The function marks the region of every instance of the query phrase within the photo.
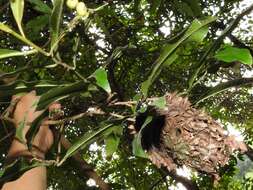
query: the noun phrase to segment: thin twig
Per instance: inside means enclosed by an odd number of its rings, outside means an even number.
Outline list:
[[[10,137],[16,133],[14,131],[10,131],[12,132],[7,133],[4,137],[0,139],[0,143],[6,139]]]
[[[124,119],[125,117],[126,116],[118,115],[120,114],[110,113],[108,114],[110,115],[117,118]]]
[[[196,101],[194,104],[196,105],[208,98],[209,98],[215,95],[228,89],[233,87],[249,85],[249,84],[253,85],[253,78],[239,78],[241,79],[237,79],[222,83],[219,84],[214,87],[210,88],[210,90],[209,90],[198,99]]]
[[[7,117],[0,116],[0,120],[4,120],[14,124],[15,123],[14,119]]]
[[[61,143],[59,139],[57,154],[56,161],[58,164],[60,161],[61,147]],[[60,135],[59,135],[61,139],[61,136],[64,128],[64,124],[61,124],[60,126],[60,130],[59,131]]]
[[[70,66],[67,64],[63,62],[56,59],[57,58],[52,57],[52,59],[56,64],[61,66],[67,69],[68,70],[75,70],[75,68],[71,66]]]
[[[124,106],[131,107],[137,103],[136,101],[128,101],[124,102],[113,102],[108,105],[110,106]]]
[[[51,120],[45,121],[45,125],[55,125],[62,124],[68,121],[71,121],[79,119],[85,116],[101,115],[103,115],[106,113],[101,110],[97,109],[98,110],[94,109],[96,110],[84,112],[73,116],[69,117],[59,120]]]

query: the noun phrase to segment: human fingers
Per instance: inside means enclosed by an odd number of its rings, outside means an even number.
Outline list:
[[[39,98],[39,96],[36,96],[36,91],[32,91],[24,95],[19,98],[19,101],[17,105],[21,109],[27,110],[28,109],[35,110],[34,106],[35,108],[36,106],[36,102],[38,102]]]
[[[63,115],[63,111],[61,109],[61,104],[57,102],[53,103],[49,106],[49,116],[52,120],[52,118],[57,119],[61,118]]]
[[[16,106],[16,108],[14,112],[14,118],[17,123],[18,123],[26,118],[26,120],[28,123],[31,122],[42,113],[40,112],[36,112],[36,105],[39,100],[39,96],[36,96],[36,92],[35,91],[31,91],[20,98]]]
[[[32,102],[32,100],[36,100],[40,97],[36,96],[36,91],[34,90],[32,91],[30,91],[30,92],[26,94],[21,97],[21,100],[31,100],[28,102]]]
[[[13,95],[11,99],[12,102],[20,98],[21,98],[21,97],[17,95]]]
[[[48,109],[50,110],[48,111],[59,110],[61,109],[61,104],[57,102],[55,102],[51,104]]]

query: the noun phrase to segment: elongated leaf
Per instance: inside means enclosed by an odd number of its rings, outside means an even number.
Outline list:
[[[107,77],[107,72],[104,70],[106,69],[100,68],[96,70],[93,75],[94,75],[94,76],[96,80],[97,85],[104,89],[106,92],[110,93],[111,91],[110,85],[108,80]]]
[[[3,23],[0,23],[0,30],[1,30],[7,33],[11,33],[13,31],[14,32],[9,26]]]
[[[120,140],[120,137],[115,135],[116,134],[112,134],[108,136],[105,140],[105,144],[106,144],[105,148],[106,152],[106,156],[110,157],[113,153],[117,151]]]
[[[36,10],[46,14],[51,14],[52,10],[48,5],[41,0],[29,0],[27,1],[35,6],[33,8]]]
[[[64,156],[58,165],[61,165],[65,160],[71,156],[77,151],[82,148],[83,148],[93,142],[97,140],[97,137],[101,136],[107,130],[111,127],[112,127],[111,123],[110,125],[107,125],[101,128],[97,131],[96,131],[89,133],[86,134],[82,137],[69,148]]]
[[[147,155],[143,149],[141,144],[142,132],[142,131],[147,125],[148,124],[152,121],[152,116],[148,116],[146,119],[139,132],[134,138],[133,142],[132,143],[133,150],[132,150],[134,155],[140,157],[147,158]]]
[[[211,17],[201,21],[196,19],[193,21],[191,25],[185,33],[177,42],[173,44],[169,44],[164,47],[162,52],[158,59],[155,61],[154,66],[150,75],[147,80],[142,83],[142,88],[141,88],[144,95],[145,96],[147,96],[148,90],[151,84],[152,84],[159,74],[161,70],[161,68],[167,58],[173,54],[180,45],[190,37],[200,30],[204,27],[205,27],[210,23],[216,20],[216,18]]]
[[[42,16],[38,16],[33,19],[29,20],[29,22],[27,22],[26,27],[27,31],[29,31],[29,39],[34,40],[40,39],[41,38],[39,34],[41,30],[43,30],[45,26],[47,26],[49,24],[49,20],[50,16],[48,15],[40,15]]]
[[[122,126],[117,125],[115,126],[114,126],[107,130],[106,134],[104,135],[109,134],[105,139],[105,145],[106,155],[109,157],[115,152],[117,151],[120,140],[121,135],[122,137],[123,130]]]
[[[163,97],[160,97],[153,101],[151,104],[152,105],[156,106],[156,107],[161,109],[165,108],[166,104],[166,101],[165,96],[161,96]]]
[[[10,4],[12,12],[14,16],[16,22],[18,26],[19,30],[23,37],[25,36],[22,28],[22,22],[24,7],[24,0],[10,0]]]
[[[252,63],[252,58],[251,54],[249,50],[244,48],[238,48],[230,46],[226,46],[223,50],[220,50],[220,51],[216,53],[215,58],[222,61],[227,62],[231,62],[238,61],[244,64],[251,65]]]
[[[32,169],[33,168],[41,166],[48,166],[51,164],[49,163],[43,162],[39,162],[34,160],[31,162],[26,159],[22,157],[21,157],[17,159],[12,163],[6,166],[0,170],[0,173],[3,175],[0,175],[0,189],[2,188],[3,184],[17,179],[27,171]]]
[[[50,104],[54,102],[59,101],[63,99],[75,96],[80,94],[81,92],[89,90],[88,89],[88,87],[89,83],[85,83],[84,81],[80,81],[75,83],[64,86],[60,86],[57,88],[52,89],[50,90],[46,93],[41,96],[37,105],[36,110],[41,111],[43,111],[43,114],[39,116],[36,120],[32,122],[31,126],[26,136],[27,136],[27,140],[28,142],[29,148],[31,147],[31,143],[33,140],[40,126],[43,119],[48,115],[46,111],[45,111]]]
[[[176,5],[178,6],[176,6],[178,10],[181,14],[184,14],[189,17],[194,17],[194,14],[191,8],[188,4],[184,2],[179,2],[181,3],[177,2]]]
[[[67,86],[70,84],[62,83],[62,84],[51,81],[33,81],[29,82],[23,81],[18,80],[13,83],[6,85],[0,85],[0,92],[4,92],[5,93],[0,93],[0,101],[6,101],[14,94],[16,94],[24,92],[28,92],[32,90],[36,90],[37,94],[41,95],[41,94],[46,92],[50,90],[51,89],[63,86]],[[8,72],[7,74],[3,74],[3,76],[7,75],[8,77]],[[10,76],[12,76],[11,74],[10,72]],[[15,74],[15,73],[16,72],[12,73]],[[1,74],[0,77],[1,79]]]
[[[60,29],[60,25],[62,17],[63,4],[64,0],[54,0],[54,6],[52,12],[52,14],[50,19],[50,23],[51,41],[51,48],[50,52],[56,50],[58,46],[57,46],[59,35]],[[53,50],[52,49],[53,47]]]
[[[163,64],[164,67],[169,67],[178,57],[178,56],[177,52],[175,52],[165,60]]]
[[[16,131],[16,138],[18,138],[21,142],[25,143],[25,140],[23,136],[24,128],[26,126],[27,120],[26,122],[27,118],[27,114],[29,113],[25,113],[25,115],[23,120],[20,124],[19,122],[19,125]],[[32,108],[36,108],[38,103],[38,101],[34,101],[36,102],[32,102],[32,104],[31,108],[34,107]],[[39,116],[38,118],[44,118],[47,116],[42,114],[40,114],[44,116]],[[32,143],[31,141],[28,143]],[[39,119],[41,120],[43,119]]]
[[[47,118],[49,114],[47,110],[43,110],[41,115],[38,116],[32,123],[26,135],[27,143],[29,151],[30,150],[32,149],[32,145],[35,137],[38,132],[44,118],[45,120],[46,116]]]
[[[5,31],[3,32],[9,33],[18,39],[32,47],[37,50],[41,53],[45,55],[45,56],[49,56],[49,54],[41,48],[29,40],[25,37],[17,33],[9,27],[9,26],[2,23],[0,23],[0,30]]]
[[[200,15],[202,15],[201,9],[201,5],[200,0],[189,0],[191,1],[186,0],[185,1],[190,7],[195,17],[200,17]]]
[[[161,4],[161,0],[149,0],[150,5],[151,3],[150,12],[151,15],[156,15],[156,13],[159,8]]]
[[[80,93],[86,91],[87,91],[89,82],[79,81],[81,82],[75,82],[77,83],[70,84],[66,86],[60,86],[60,87],[49,90],[48,92],[42,95],[39,101],[38,105],[37,110],[41,110],[45,108],[46,106],[55,101],[63,98],[70,97],[67,95],[70,95],[74,93]]]
[[[107,131],[105,134],[105,135],[110,136],[108,135],[114,134],[118,136],[121,136],[123,131],[123,129],[121,125],[115,125],[113,126],[109,129]]]
[[[132,150],[134,155],[139,157],[146,158],[147,158],[147,155],[143,149],[141,145],[141,141],[140,141],[138,136],[135,136],[132,142],[132,144],[133,150]]]
[[[203,27],[196,32],[191,36],[189,38],[187,41],[194,41],[198,43],[202,42],[206,35],[207,35],[208,31],[208,26],[204,26],[206,27]]]
[[[11,57],[18,56],[24,56],[32,54],[37,53],[37,50],[35,50],[23,51],[23,52],[15,50],[5,49],[0,49],[0,59]]]
[[[15,137],[21,141],[23,143],[25,143],[25,140],[23,134],[24,128],[26,125],[27,114],[25,114],[25,116],[22,122],[18,124],[18,126],[16,132]]]

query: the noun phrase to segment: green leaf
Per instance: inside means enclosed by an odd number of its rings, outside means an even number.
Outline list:
[[[178,56],[177,52],[175,52],[164,61],[163,66],[168,67],[178,58]]]
[[[138,101],[142,98],[141,94],[136,94],[133,98],[134,101]]]
[[[201,43],[207,34],[208,32],[208,26],[206,26],[200,29],[191,36],[190,37],[187,41],[194,41],[198,43]]]
[[[146,119],[139,132],[134,138],[133,142],[132,140],[133,153],[135,156],[144,157],[142,158],[147,158],[147,155],[143,149],[141,144],[142,132],[142,131],[147,125],[148,124],[152,121],[152,116],[148,116]]]
[[[48,25],[49,21],[49,15],[40,15],[42,16],[38,16],[33,19],[29,20],[30,21],[26,24],[26,28],[28,32],[29,30],[29,39],[33,40],[36,39],[40,39],[41,37],[39,33],[40,33],[40,31],[44,29],[44,27]]]
[[[91,98],[92,96],[90,92],[88,91],[84,91],[86,92],[82,92],[80,95],[85,98]]]
[[[139,157],[146,158],[147,158],[147,154],[146,153],[143,149],[141,145],[141,141],[140,141],[138,136],[135,136],[132,142],[133,152],[134,155]]]
[[[23,136],[25,126],[27,125],[27,116],[28,112],[26,112],[24,118],[22,122],[17,125],[19,125],[16,130],[16,136],[15,134],[16,138],[18,138],[21,142],[25,143],[25,140]],[[33,103],[31,107],[35,107],[36,109],[38,102],[39,101],[34,101],[36,102],[31,102]],[[41,114],[43,115],[43,118],[42,117],[41,115],[34,120],[37,120],[37,118],[42,118],[40,119],[41,121],[44,117],[45,118],[46,115]],[[32,126],[31,126],[29,130],[31,130]]]
[[[151,104],[152,105],[156,106],[158,108],[162,109],[166,107],[166,100],[165,96],[161,96],[163,97],[160,97],[154,100]]]
[[[51,48],[50,52],[55,51],[58,47],[58,41],[60,29],[60,25],[62,17],[63,5],[64,0],[54,0],[54,5],[51,16],[50,20],[50,24],[51,40]]]
[[[26,138],[29,151],[30,150],[32,149],[32,145],[35,137],[38,132],[43,120],[47,117],[48,117],[49,114],[47,110],[42,110],[42,114],[37,117],[32,123],[26,135]]]
[[[72,95],[72,94],[79,93],[79,94],[85,91],[87,91],[88,86],[88,82],[83,81],[79,81],[79,82],[74,83],[64,86],[60,86],[57,88],[52,89],[50,90],[46,93],[41,96],[39,101],[37,109],[38,111],[43,109],[51,103],[68,97]]]
[[[80,149],[85,147],[95,141],[96,141],[99,136],[103,135],[103,133],[107,130],[113,126],[111,124],[103,127],[96,131],[90,132],[92,133],[87,133],[83,136],[78,139],[80,140],[78,140],[69,148],[64,156],[58,165],[61,165],[65,160],[71,156],[77,151]]]
[[[50,163],[44,162],[40,162],[33,160],[34,161],[30,161],[23,157],[19,157],[12,163],[8,165],[4,166],[4,168],[2,168],[0,172],[3,175],[0,175],[0,183],[1,185],[8,182],[11,181],[13,181],[17,179],[27,171],[32,169],[33,168],[41,166],[48,166],[52,164]],[[0,187],[1,189],[1,186]]]
[[[22,28],[22,22],[24,7],[24,0],[10,0],[10,4],[12,12],[14,16],[16,22],[18,26],[19,30],[23,37],[25,36]]]
[[[46,14],[51,14],[52,10],[47,4],[40,0],[29,0],[27,1],[35,6],[33,8],[38,11]]]
[[[150,86],[158,76],[160,74],[162,67],[164,63],[169,57],[170,56],[174,55],[173,54],[179,46],[183,43],[193,35],[197,32],[205,27],[210,23],[216,20],[216,18],[212,17],[210,17],[204,20],[199,20],[195,19],[187,30],[181,38],[176,42],[175,43],[166,45],[163,49],[161,53],[161,54],[156,61],[155,60],[154,66],[147,80],[142,83],[141,89],[145,97],[147,96],[148,92]]]
[[[252,58],[251,54],[249,50],[244,48],[238,48],[230,46],[226,46],[225,48],[221,50],[216,53],[215,58],[221,61],[227,62],[231,62],[238,61],[244,64],[251,65],[252,63]]]
[[[15,137],[21,141],[23,143],[25,143],[25,140],[23,136],[23,131],[26,125],[27,113],[26,113],[24,118],[22,122],[19,123],[17,128],[16,131]]]
[[[123,132],[123,129],[121,125],[115,125],[111,127],[104,133],[105,138],[106,137],[107,137],[112,134],[116,135],[117,136],[121,136]]]
[[[194,17],[194,14],[191,8],[187,3],[183,2],[177,4],[181,5],[179,6],[179,10],[182,14],[186,14],[186,16],[190,17]]]
[[[2,23],[0,23],[0,30],[5,31],[3,32],[9,33],[18,39],[32,47],[37,50],[41,53],[47,56],[49,56],[47,52],[46,52],[41,48],[29,40],[25,37],[17,33],[9,27],[9,26]]]
[[[17,80],[16,81],[10,84],[6,85],[0,85],[0,91],[4,92],[5,93],[0,93],[0,99],[1,101],[9,98],[14,94],[16,94],[24,92],[28,92],[32,90],[36,90],[37,94],[41,94],[47,92],[51,89],[57,89],[57,87],[69,86],[69,84],[56,82],[52,81],[29,81],[31,82]],[[2,79],[6,77],[13,77],[17,74],[23,71],[21,67],[20,72],[15,72],[5,73],[1,75],[0,74],[0,79]],[[25,67],[24,70],[26,69]]]
[[[4,175],[5,171],[5,169],[1,168],[0,171],[0,178]]]
[[[35,50],[23,51],[23,52],[15,50],[5,49],[0,49],[0,59],[11,57],[18,56],[24,56],[32,54],[37,53],[37,50]]]
[[[100,68],[96,70],[93,75],[95,77],[97,85],[104,89],[106,92],[111,93],[111,90],[109,82],[107,78],[107,73],[105,69],[101,68]]]
[[[148,95],[148,91],[151,84],[152,84],[151,77],[147,77],[149,78],[141,84],[141,90],[145,97]]]
[[[112,133],[112,134],[109,135],[105,140],[105,144],[106,144],[105,148],[106,152],[106,156],[110,157],[113,153],[117,151],[120,140],[120,137]]]
[[[150,14],[152,15],[156,15],[157,11],[159,8],[161,4],[161,0],[149,0],[150,6],[151,4],[150,9]]]
[[[185,0],[186,4],[187,2],[190,7],[195,17],[200,17],[202,14],[201,9],[202,11],[201,7],[201,3],[200,0],[192,0],[188,1],[190,0]]]
[[[0,23],[0,30],[5,31],[3,32],[9,33],[14,32],[9,26],[4,24],[5,23]]]

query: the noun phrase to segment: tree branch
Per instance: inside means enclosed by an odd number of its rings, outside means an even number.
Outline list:
[[[247,146],[247,151],[245,153],[249,158],[252,162],[253,160],[253,150],[248,144]]]
[[[102,190],[109,190],[111,189],[109,185],[105,182],[103,180],[89,164],[84,160],[82,158],[80,154],[80,153],[76,152],[72,157],[72,158],[79,166],[79,170],[84,173],[84,175],[88,177],[93,179],[100,188]],[[66,150],[72,146],[70,142],[62,135],[61,138],[61,143]]]
[[[230,81],[222,83],[219,84],[209,90],[203,95],[192,104],[194,104],[196,105],[208,98],[209,98],[214,95],[224,91],[232,87],[236,87],[244,85],[252,84],[253,82],[253,78],[239,78],[241,79],[237,79]]]
[[[167,174],[173,179],[177,182],[182,183],[185,187],[186,189],[191,190],[199,190],[199,189],[196,183],[195,182],[184,177],[177,174],[176,173],[175,169],[174,171],[166,171]]]
[[[115,77],[114,70],[115,66],[117,62],[117,60],[113,60],[109,63],[108,68],[108,79],[110,83],[112,86],[112,90],[117,93],[118,98],[119,100],[123,100],[124,98],[122,90],[119,85]]]
[[[227,36],[237,47],[241,48],[245,48],[249,50],[251,54],[252,56],[253,54],[253,49],[242,42],[239,40],[241,39],[239,39],[232,34],[231,33]],[[226,27],[224,23],[222,22],[216,22],[215,25],[216,26],[221,29],[224,30]]]
[[[188,92],[189,91],[196,85],[196,83],[195,81],[199,74],[202,70],[205,65],[205,61],[209,54],[213,51],[218,48],[223,41],[223,39],[231,33],[237,26],[242,18],[246,15],[250,13],[253,9],[253,3],[251,6],[246,9],[240,14],[232,21],[231,21],[229,25],[218,38],[212,45],[204,54],[201,58],[197,66],[197,68],[193,75],[192,76],[190,80]]]

